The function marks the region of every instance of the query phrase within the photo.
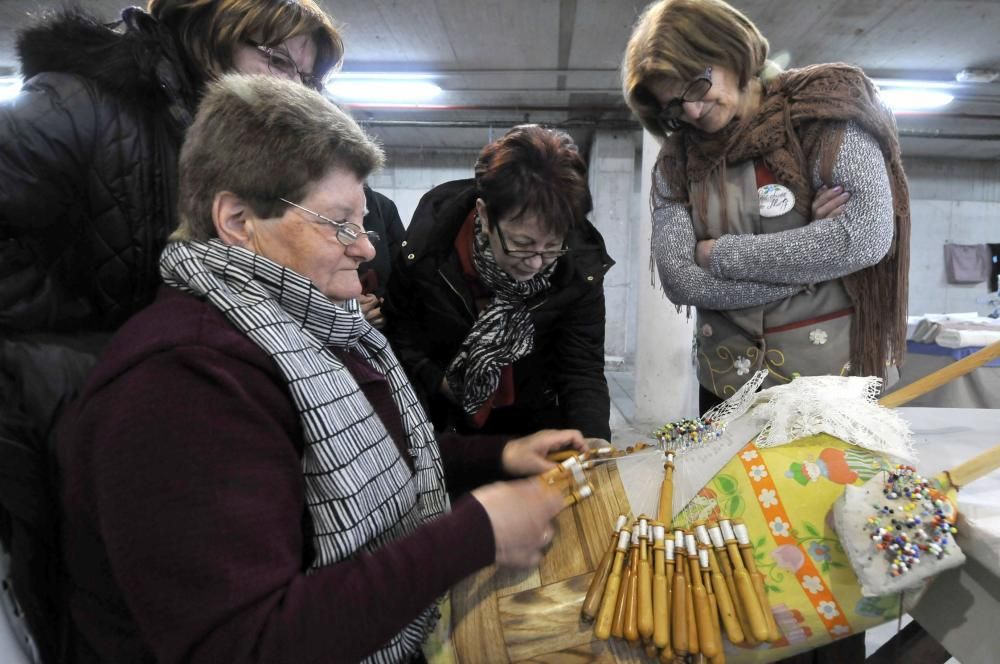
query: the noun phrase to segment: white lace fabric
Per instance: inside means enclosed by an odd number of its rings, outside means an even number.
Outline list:
[[[916,459],[910,427],[897,412],[877,405],[882,380],[876,378],[822,376],[797,378],[788,384],[756,392],[768,372],[760,371],[729,399],[706,412],[703,417],[725,427],[723,435],[675,451],[677,468],[673,484],[673,513],[677,513],[752,439],[759,448],[777,447],[820,433],[829,434],[849,444],[894,458],[898,462],[914,463]],[[650,455],[638,454],[624,457],[616,463],[633,513],[656,514],[663,473],[662,463],[652,462]]]
[[[710,420],[727,425],[743,415],[757,402],[757,390],[769,374],[765,369],[756,372],[740,389],[729,398],[706,411],[702,418],[706,421]]]
[[[756,394],[752,414],[765,422],[756,441],[757,446],[763,448],[780,446],[808,436],[825,433],[840,439],[850,444],[905,461],[916,461],[910,427],[896,411],[880,406],[877,402],[882,380],[876,377],[813,376],[797,378],[789,384],[773,387]]]

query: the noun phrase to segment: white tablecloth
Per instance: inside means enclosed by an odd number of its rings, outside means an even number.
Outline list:
[[[911,615],[962,664],[993,664],[1000,660],[1000,528],[1000,471],[995,471],[959,492],[959,542],[969,559],[963,567],[946,572],[937,578]],[[920,452],[919,470],[925,476],[953,467],[1000,443],[1000,409],[902,408],[901,412],[914,429],[916,446]]]

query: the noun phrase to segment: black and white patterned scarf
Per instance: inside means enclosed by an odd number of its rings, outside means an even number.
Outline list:
[[[499,386],[501,369],[530,353],[534,349],[535,333],[534,322],[528,310],[527,303],[532,297],[549,289],[551,276],[558,262],[554,262],[527,281],[516,281],[497,265],[487,235],[482,232],[482,222],[477,214],[475,221],[473,251],[473,262],[482,283],[494,293],[492,301],[479,315],[445,374],[450,390],[459,398],[463,410],[470,416],[478,412]]]
[[[326,297],[308,279],[264,257],[214,239],[207,242],[175,242],[167,245],[159,262],[165,283],[206,299],[275,361],[287,382],[306,437],[302,462],[307,506],[314,528],[314,570],[387,545],[449,509],[439,450],[430,424],[386,339],[363,319],[355,299],[338,306]],[[355,351],[388,379],[392,398],[402,417],[408,449],[416,467],[413,474],[356,382],[329,347]],[[382,663],[406,661],[418,650],[440,615],[435,603],[364,661]]]

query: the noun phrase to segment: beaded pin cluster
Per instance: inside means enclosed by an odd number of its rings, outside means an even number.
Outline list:
[[[710,419],[695,418],[678,420],[666,424],[653,433],[665,451],[676,452],[686,450],[694,446],[704,444],[720,437],[725,429],[725,423]]]
[[[926,555],[934,556],[939,559],[950,553],[949,547],[957,530],[948,519],[949,507],[946,498],[910,466],[899,465],[889,474],[882,493],[889,504],[873,505],[877,515],[868,518],[865,528],[877,550],[884,551],[889,563],[889,574],[896,577],[906,573]]]

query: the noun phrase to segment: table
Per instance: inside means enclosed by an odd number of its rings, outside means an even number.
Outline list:
[[[937,578],[911,615],[962,664],[994,664],[1000,649],[1000,550],[1000,470],[959,492],[959,541],[969,560],[963,567],[946,572]],[[902,408],[901,412],[914,430],[915,443],[921,454],[919,469],[926,475],[954,466],[991,447],[1000,443],[1000,409]]]
[[[590,474],[596,490],[594,497],[558,515],[557,536],[538,568],[521,573],[487,568],[461,582],[452,593],[455,644],[462,664],[513,662],[638,662],[647,661],[641,651],[616,640],[601,642],[592,640],[591,627],[579,621],[579,609],[594,569],[610,542],[610,531],[617,515],[629,511],[629,498],[613,465],[600,466]],[[960,492],[960,504],[977,506],[977,524],[961,523],[963,548],[970,558],[966,567],[940,576],[912,613],[917,620],[963,664],[996,661],[992,653],[1000,651],[1000,630],[996,629],[1000,608],[1000,547],[985,543],[989,537],[1000,537],[1000,472]],[[914,430],[916,447],[922,454],[919,470],[927,476],[958,464],[1000,441],[1000,410],[904,408],[899,410]],[[989,521],[995,513],[998,523]]]
[[[995,361],[910,402],[910,406],[961,408],[1000,408],[1000,362]],[[894,391],[979,350],[978,347],[954,349],[947,348],[933,344],[923,344],[910,341],[907,345],[907,351],[900,374],[900,379],[888,392]]]

